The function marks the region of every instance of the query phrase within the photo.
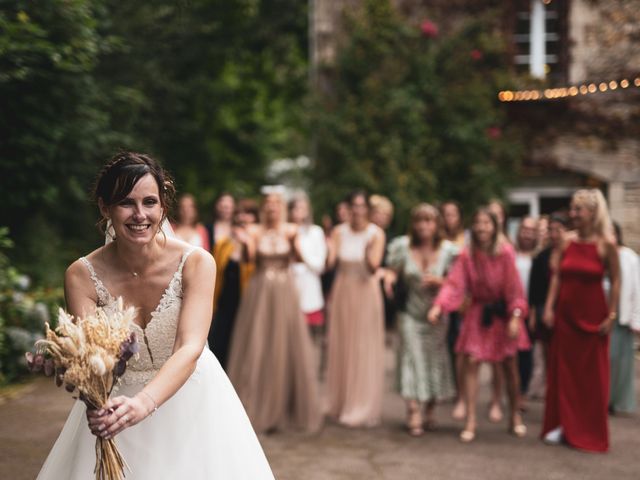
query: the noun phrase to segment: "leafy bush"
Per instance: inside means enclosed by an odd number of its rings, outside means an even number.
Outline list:
[[[17,379],[26,372],[26,364],[24,360],[24,353],[31,349],[35,340],[42,337],[45,322],[51,323],[56,317],[57,309],[64,303],[62,288],[50,289],[30,289],[31,280],[26,276],[21,274],[16,268],[12,266],[8,257],[5,252],[13,246],[6,227],[0,227],[0,385]]]
[[[404,213],[420,201],[458,200],[467,209],[500,194],[516,173],[521,151],[520,134],[509,126],[497,98],[497,91],[510,85],[509,63],[495,13],[487,10],[486,15],[472,19],[453,31],[443,34],[435,23],[426,19],[417,25],[401,16],[389,0],[365,0],[362,7],[346,17],[348,37],[340,48],[335,64],[325,67],[330,86],[317,100],[313,122],[318,154],[313,174],[313,195],[321,210],[327,211],[336,199],[336,190],[362,188],[389,196],[395,204],[401,220],[406,220]]]

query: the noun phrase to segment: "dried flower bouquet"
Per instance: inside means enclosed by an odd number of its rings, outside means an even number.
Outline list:
[[[135,334],[131,330],[132,323],[136,315],[136,310],[132,307],[125,308],[120,297],[114,307],[105,308],[99,307],[92,314],[74,318],[62,309],[59,310],[58,326],[54,331],[46,324],[46,338],[35,343],[36,353],[27,352],[26,356],[28,365],[32,371],[43,371],[47,375],[55,375],[56,386],[64,386],[68,392],[78,392],[78,398],[84,402],[88,409],[100,409],[104,406],[119,378],[124,374],[128,360],[137,353],[139,348]],[[128,467],[117,448],[113,438],[106,440],[97,436],[96,443],[96,464],[94,472],[97,480],[122,480]]]

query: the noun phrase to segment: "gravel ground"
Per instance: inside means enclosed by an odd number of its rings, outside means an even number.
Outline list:
[[[403,429],[404,408],[400,399],[390,389],[385,396],[383,424],[374,429],[345,429],[329,423],[320,434],[310,437],[291,432],[262,436],[261,440],[278,480],[307,480],[412,479],[416,478],[494,480],[540,479],[561,480],[565,479],[598,480],[613,478],[617,480],[640,478],[640,416],[610,418],[612,450],[607,454],[587,454],[564,447],[549,447],[538,441],[542,412],[542,402],[531,402],[526,418],[530,434],[522,440],[506,434],[506,424],[493,425],[482,419],[475,443],[468,445],[461,444],[457,437],[461,424],[450,419],[451,405],[441,405],[438,412],[439,424],[437,430],[417,439],[409,437]],[[0,397],[0,478],[20,480],[34,479],[64,422],[73,400],[63,391],[55,388],[49,379],[38,378],[28,384],[14,388]],[[488,389],[485,384],[481,408],[485,409]],[[387,384],[392,385],[390,373]],[[392,362],[390,353],[389,370]]]

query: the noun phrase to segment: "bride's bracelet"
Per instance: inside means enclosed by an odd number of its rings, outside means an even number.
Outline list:
[[[151,416],[158,410],[158,406],[156,402],[152,396],[145,391],[143,390],[142,390],[139,392],[147,396],[152,402],[154,406],[153,410],[149,413],[149,416]]]

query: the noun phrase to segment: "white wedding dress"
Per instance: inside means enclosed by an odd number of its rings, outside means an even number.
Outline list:
[[[198,361],[194,373],[175,395],[163,404],[155,413],[138,424],[127,429],[115,437],[117,447],[132,470],[125,472],[127,480],[236,480],[257,480],[274,478],[269,465],[242,405],[231,384],[214,355],[205,347]],[[139,358],[131,360],[114,395],[134,396],[155,376],[164,362],[171,356],[182,299],[182,267],[193,249],[185,252],[179,266],[144,332],[138,325],[134,326],[140,345]],[[94,480],[95,450],[95,438],[88,428],[84,404],[78,400],[73,407],[64,427],[37,478],[41,480]],[[108,308],[117,302],[98,277],[88,259],[82,258],[90,273],[97,291],[98,305]]]

